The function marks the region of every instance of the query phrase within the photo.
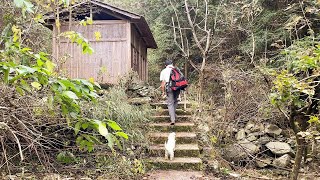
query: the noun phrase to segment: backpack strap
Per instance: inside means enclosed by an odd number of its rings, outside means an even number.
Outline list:
[[[165,86],[166,88],[166,92],[169,92],[170,88],[171,90],[172,83],[171,76],[172,70],[176,67],[168,67],[171,69],[169,77],[169,82],[166,82]]]

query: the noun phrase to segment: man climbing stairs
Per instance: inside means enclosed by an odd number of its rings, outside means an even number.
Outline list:
[[[166,103],[159,102],[161,103],[153,103],[154,111],[152,117],[152,122],[148,125],[151,127],[151,131],[148,135],[152,144],[149,149],[150,149],[150,162],[152,166],[158,169],[169,170],[201,170],[202,162],[200,158],[199,159],[200,154],[198,145],[197,140],[196,131],[196,127],[192,120],[192,112],[190,108],[190,103],[186,103],[187,107],[188,108],[184,109],[184,103],[179,101],[178,107],[176,112],[177,116],[176,122],[174,126],[170,126],[170,119]],[[175,158],[171,161],[164,158],[165,151],[164,144],[167,139],[170,132],[176,132],[176,137]]]

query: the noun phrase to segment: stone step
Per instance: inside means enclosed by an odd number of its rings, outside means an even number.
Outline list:
[[[170,116],[168,115],[158,115],[156,116],[151,116],[151,119],[155,122],[170,122]],[[178,115],[176,119],[176,122],[190,122],[192,120],[192,116],[190,115]]]
[[[197,141],[196,137],[197,137],[195,133],[189,132],[176,132],[176,144],[192,143],[196,143]],[[169,133],[161,132],[156,132],[152,133],[148,133],[150,141],[154,143],[155,144],[164,144],[166,140],[167,141]]]
[[[150,171],[144,176],[146,180],[201,180],[199,179],[205,180],[209,180],[202,171],[195,171],[185,170],[187,171],[181,170],[183,171],[177,170],[153,170],[151,171]],[[213,178],[215,179],[209,179],[211,180],[219,180],[222,178]]]
[[[168,109],[153,109],[152,112],[152,114],[156,116],[165,115],[169,115]],[[192,115],[192,109],[177,109],[176,112],[177,115]]]
[[[164,100],[163,102],[151,103],[151,106],[155,108],[160,108],[167,109],[167,104]],[[186,108],[190,108],[191,107],[191,103],[187,101],[188,102],[181,101],[179,102],[178,103],[178,107],[176,108],[180,109],[184,109],[184,108],[186,104]]]
[[[149,163],[154,167],[159,168],[157,169],[162,169],[181,170],[201,170],[202,168],[202,160],[199,158],[186,158],[178,157],[171,160],[173,161],[164,159],[164,157],[154,157],[156,158],[151,158],[149,159]],[[182,174],[181,176],[183,176]]]
[[[199,148],[197,144],[176,144],[175,151],[174,150],[175,156],[176,157],[198,157],[200,154]],[[156,157],[164,157],[165,153],[165,149],[164,144],[160,144],[156,145],[150,146],[149,151],[150,149],[150,155]]]
[[[196,125],[192,122],[178,122],[173,126],[168,122],[165,122],[161,123],[153,123],[149,124],[150,127],[156,131],[167,132],[190,132],[194,130],[195,126]]]

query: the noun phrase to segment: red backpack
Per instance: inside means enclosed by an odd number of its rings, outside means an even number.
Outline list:
[[[188,82],[187,80],[182,73],[178,68],[172,68],[170,76],[169,87],[174,91],[179,90],[183,90],[188,86]]]

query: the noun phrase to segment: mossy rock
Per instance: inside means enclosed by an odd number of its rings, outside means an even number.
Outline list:
[[[166,160],[163,158],[150,158],[147,162],[147,168],[150,169],[157,169],[168,170],[166,169],[175,170],[201,170],[203,169],[203,165],[201,159],[199,158],[178,158],[178,157],[173,160]]]
[[[154,122],[160,123],[161,122],[170,122],[170,117],[167,113],[166,115],[157,115],[151,116],[151,120]],[[192,116],[190,115],[178,115],[176,119],[176,122],[191,122],[192,120]]]
[[[169,115],[169,113],[168,109],[154,109],[152,112],[152,113],[154,116]],[[185,109],[187,110],[181,109],[177,109],[176,112],[177,115],[192,115],[192,110],[190,109]]]
[[[175,150],[175,157],[199,157],[200,155],[200,153],[199,148],[197,144],[177,144]],[[164,145],[154,145],[156,146],[151,146],[149,150],[149,154],[152,156],[157,157],[164,157],[165,153],[165,150]]]
[[[194,131],[195,126],[194,123],[188,122],[178,122],[173,126],[169,124],[171,123],[151,123],[150,126],[154,131],[155,132],[190,132]]]

